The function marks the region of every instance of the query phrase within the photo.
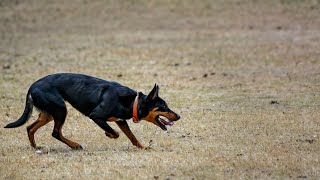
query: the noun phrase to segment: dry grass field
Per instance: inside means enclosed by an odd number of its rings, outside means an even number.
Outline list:
[[[72,1],[58,0],[0,0],[0,179],[206,179],[284,179],[295,178],[320,179],[320,173],[320,15],[320,0],[205,0],[201,1],[185,0],[76,0]],[[58,72],[77,72],[115,81],[148,94],[155,82],[160,85],[160,94],[182,118],[166,131],[146,122],[135,124],[130,121],[129,125],[136,136],[144,145],[151,146],[151,150],[142,150],[135,148],[115,124],[109,122],[120,134],[119,140],[109,139],[100,128],[69,105],[69,113],[63,129],[65,136],[81,144],[85,150],[74,151],[51,136],[53,126],[52,122],[38,131],[35,136],[37,144],[43,147],[43,153],[38,154],[30,147],[25,126],[13,129],[1,128],[20,117],[24,109],[26,92],[32,82],[48,74]],[[38,114],[35,110],[27,125],[37,118]]]

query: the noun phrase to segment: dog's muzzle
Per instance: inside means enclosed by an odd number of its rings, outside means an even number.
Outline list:
[[[171,126],[175,123],[173,122],[176,121],[180,119],[180,116],[177,114],[172,112],[171,114],[170,112],[170,116],[167,117],[163,115],[158,115],[155,119],[156,121],[159,125],[161,129],[166,130],[167,130],[167,127],[165,126]]]

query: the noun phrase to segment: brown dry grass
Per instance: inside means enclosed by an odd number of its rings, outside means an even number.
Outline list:
[[[123,134],[116,140],[108,139],[100,129],[90,120],[71,108],[63,131],[67,137],[78,142],[85,148],[81,151],[73,151],[63,144],[51,137],[52,123],[39,130],[36,136],[37,143],[44,147],[44,154],[37,154],[29,145],[25,127],[7,130],[0,127],[0,179],[52,179],[56,178],[107,179],[202,179],[257,178],[270,179],[305,178],[320,179],[319,146],[320,122],[320,52],[320,1],[274,0],[269,1],[255,0],[202,1],[182,0],[159,1],[155,0],[105,1],[61,1],[37,0],[21,1],[2,0],[0,4],[0,61],[1,127],[17,119],[23,111],[26,91],[32,82],[45,75],[58,72],[78,72],[116,81],[147,93],[155,82],[159,84],[161,96],[168,101],[170,106],[181,115],[182,119],[166,132],[149,123],[129,124],[137,137],[147,146],[152,139],[151,150],[147,151],[136,149]],[[38,114],[34,113],[30,121],[34,120]]]

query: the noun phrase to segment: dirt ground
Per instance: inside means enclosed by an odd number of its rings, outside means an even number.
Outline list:
[[[109,122],[120,134],[119,140],[109,139],[97,125],[68,105],[69,113],[63,129],[65,136],[81,144],[85,150],[74,151],[51,136],[53,122],[42,128],[35,135],[37,144],[43,147],[43,153],[37,153],[30,147],[25,126],[13,129],[0,128],[0,179],[135,179],[282,179],[297,178],[320,179],[320,138],[320,0],[214,0],[195,1],[191,0],[76,0],[72,1],[58,0],[0,0],[0,127],[4,126],[20,117],[23,111],[27,89],[36,80],[48,74],[60,72],[76,72],[116,81],[133,89],[148,93],[156,82],[160,87],[160,96],[166,100],[171,108],[180,114],[182,118],[166,131],[146,122],[135,124],[129,120],[129,125],[138,139],[152,150],[141,150],[134,147],[117,126]],[[28,124],[35,120],[38,115],[35,110]]]

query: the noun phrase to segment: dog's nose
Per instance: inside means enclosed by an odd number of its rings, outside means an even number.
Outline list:
[[[180,118],[180,117],[177,113],[176,115],[177,119],[175,120],[179,120]]]

